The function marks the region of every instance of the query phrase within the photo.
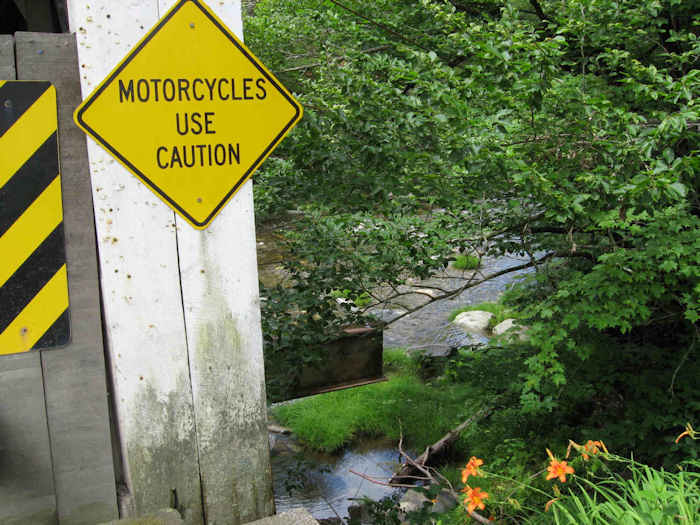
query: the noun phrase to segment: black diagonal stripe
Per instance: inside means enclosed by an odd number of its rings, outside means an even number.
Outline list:
[[[0,87],[0,137],[6,133],[9,129],[31,106],[51,86],[50,82],[34,81],[9,81]]]
[[[70,320],[69,309],[66,309],[63,313],[43,335],[31,349],[38,349],[55,346],[61,346],[66,344],[69,342],[70,330]]]
[[[0,332],[1,334],[18,314],[25,308],[48,281],[52,278],[65,262],[65,252],[63,223],[60,223],[53,231],[0,289]]]
[[[4,186],[0,187],[0,237],[4,234],[55,178],[58,174],[57,135],[55,131],[44,143],[10,179]]]

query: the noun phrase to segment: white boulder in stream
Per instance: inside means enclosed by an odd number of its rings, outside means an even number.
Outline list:
[[[490,335],[488,328],[490,319],[494,316],[489,312],[476,310],[478,311],[469,311],[460,313],[454,320],[453,323],[459,326],[467,333],[473,333],[485,336]]]
[[[526,336],[527,327],[516,324],[515,319],[506,319],[500,323],[495,326],[492,331],[494,336],[499,336],[504,334],[510,331],[510,335],[517,336],[520,341],[524,341],[527,340],[527,334]]]

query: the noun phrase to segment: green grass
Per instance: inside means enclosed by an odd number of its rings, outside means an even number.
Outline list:
[[[461,313],[469,311],[485,311],[494,314],[489,323],[489,329],[493,329],[498,324],[507,319],[511,318],[518,319],[518,314],[506,306],[500,303],[487,302],[478,304],[461,307],[451,312],[449,316],[449,320],[452,321]]]
[[[479,268],[480,264],[480,260],[477,256],[471,255],[458,255],[455,260],[453,264],[453,268],[459,270],[471,270]]]
[[[398,374],[417,375],[420,369],[420,363],[417,358],[404,350],[399,348],[387,349],[383,351],[383,362],[384,372],[389,375]]]
[[[272,414],[280,423],[291,428],[301,442],[312,448],[325,451],[333,451],[342,448],[361,436],[384,436],[397,441],[403,431],[405,445],[415,450],[419,450],[436,441],[452,428],[470,416],[474,401],[479,395],[475,388],[464,384],[445,384],[438,388],[422,382],[417,375],[418,367],[417,362],[400,351],[385,352],[385,363],[389,380],[385,382],[319,395],[275,407]]]

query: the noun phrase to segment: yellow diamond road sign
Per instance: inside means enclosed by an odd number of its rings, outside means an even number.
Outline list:
[[[205,229],[217,213],[261,164],[302,116],[302,107],[285,88],[201,0],[180,0],[130,52],[84,102],[75,111],[75,120],[79,126],[105,148],[195,228]]]

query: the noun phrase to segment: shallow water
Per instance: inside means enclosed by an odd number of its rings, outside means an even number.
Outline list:
[[[497,301],[508,285],[532,271],[532,268],[503,275],[466,290],[453,299],[437,301],[391,324],[384,331],[384,348],[405,348],[411,350],[421,349],[433,345],[444,345],[452,347],[464,346],[485,342],[486,338],[472,334],[468,334],[449,321],[449,314],[454,310],[463,306]],[[440,286],[446,289],[456,289],[470,277],[472,272],[460,272],[449,268],[446,272],[431,279],[415,282],[417,286]],[[488,275],[526,263],[527,259],[508,256],[495,258],[484,257],[482,268],[478,269],[477,281],[483,275]],[[402,312],[396,309],[377,313],[387,321]],[[426,300],[416,294],[414,302],[404,305],[410,308]]]
[[[376,500],[389,496],[397,490],[372,483],[350,472],[351,469],[362,474],[376,478],[386,482],[398,468],[399,456],[396,447],[396,443],[385,440],[366,440],[354,448],[345,450],[337,454],[327,454],[303,450],[303,464],[299,464],[301,450],[291,437],[271,433],[271,461],[276,510],[279,513],[293,508],[304,507],[316,518],[347,517],[348,507],[359,503],[356,499],[366,497]],[[288,485],[301,485],[290,492]]]

